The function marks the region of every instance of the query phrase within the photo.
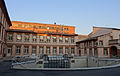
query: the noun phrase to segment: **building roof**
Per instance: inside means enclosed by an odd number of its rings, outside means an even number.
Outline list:
[[[32,31],[28,30],[24,30],[16,29],[8,29],[7,32],[12,32],[25,33],[32,33],[37,34],[37,32]],[[57,35],[70,36],[78,36],[78,34],[66,34],[54,33],[49,33],[45,32],[47,33],[38,33],[40,34],[44,34],[53,35]]]
[[[109,29],[116,30],[120,30],[119,28],[115,28],[103,27],[99,27],[93,26],[93,28],[98,28]]]
[[[74,27],[76,26],[73,26],[63,25],[59,25],[55,23],[53,24],[48,24],[42,23],[32,22],[28,22],[16,21],[12,21],[10,22],[17,23],[22,23],[29,24],[33,24],[40,25],[38,24],[43,25],[52,25],[61,26]]]
[[[0,5],[2,10],[5,15],[3,16],[5,16],[7,21],[10,26],[12,26],[11,21],[8,14],[6,6],[4,0],[0,0]]]
[[[76,44],[88,41],[96,41],[98,39],[94,38],[87,38],[87,39],[76,42]]]

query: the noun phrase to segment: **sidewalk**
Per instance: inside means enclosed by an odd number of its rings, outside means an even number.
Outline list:
[[[13,59],[12,57],[2,57],[1,59],[0,57],[0,62],[7,61],[9,61]]]

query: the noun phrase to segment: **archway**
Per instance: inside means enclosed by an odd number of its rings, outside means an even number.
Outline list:
[[[112,56],[117,56],[117,47],[113,46],[110,48],[111,57]]]

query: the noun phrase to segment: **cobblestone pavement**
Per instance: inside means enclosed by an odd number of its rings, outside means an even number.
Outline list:
[[[10,67],[11,62],[0,62],[0,76],[120,76],[120,67],[118,68],[106,69],[96,70],[92,70],[78,71],[33,71],[19,70],[11,70]]]

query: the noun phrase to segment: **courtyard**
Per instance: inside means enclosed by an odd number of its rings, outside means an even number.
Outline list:
[[[75,71],[37,71],[33,70],[35,71],[29,70],[14,70],[10,69],[11,65],[11,62],[0,62],[0,76],[119,76],[120,72],[119,69],[120,71],[120,67],[108,69],[93,70],[89,70],[77,71],[73,70]]]

